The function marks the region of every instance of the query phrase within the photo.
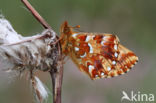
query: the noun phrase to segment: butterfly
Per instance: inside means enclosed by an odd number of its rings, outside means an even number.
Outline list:
[[[77,26],[73,27],[69,26],[67,22],[66,21],[62,24],[61,29],[61,34],[62,40],[61,38],[62,51],[65,56],[70,56],[71,58],[81,71],[84,72],[89,75],[89,77],[93,80],[101,78],[109,78],[127,73],[138,61],[138,57],[131,51],[122,45],[121,45],[119,40],[117,36],[112,34],[102,33],[94,33],[82,32],[78,32],[74,31],[74,28],[78,28],[81,26]]]

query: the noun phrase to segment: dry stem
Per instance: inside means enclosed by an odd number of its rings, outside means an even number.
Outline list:
[[[54,62],[57,62],[52,64],[54,64],[51,68],[50,74],[52,79],[53,91],[53,103],[61,103],[61,91],[62,85],[63,73],[62,58],[61,47],[60,42],[57,42],[57,43],[52,45],[52,46],[56,46],[57,49],[56,50],[55,55],[57,55],[56,61]],[[51,27],[40,15],[31,5],[27,0],[21,0],[25,5],[28,9],[38,21],[42,24],[45,29],[49,29],[51,32],[52,30],[52,34],[55,35],[56,38],[54,39],[57,41],[59,40],[59,38]]]

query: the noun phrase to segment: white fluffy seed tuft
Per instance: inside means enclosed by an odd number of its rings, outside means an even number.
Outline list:
[[[40,81],[38,77],[35,77],[36,85],[36,89],[38,90],[41,97],[43,101],[47,101],[46,100],[48,97],[48,91],[44,84]],[[39,98],[38,97],[38,99],[39,99]]]
[[[7,21],[4,17],[0,17],[0,70],[6,71],[7,74],[11,74],[12,73],[18,76],[23,74],[24,71],[28,70],[32,71],[32,67],[34,71],[35,70],[47,71],[52,64],[56,57],[53,55],[53,51],[51,51],[55,48],[53,48],[48,45],[54,42],[54,38],[51,32],[52,31],[46,30],[41,34],[40,34],[33,36],[27,37],[23,37],[15,31],[11,25],[8,20]],[[37,77],[33,77],[32,79],[31,77],[31,81],[34,92],[35,95],[38,100],[38,103],[42,103],[47,99],[49,94],[48,90]],[[44,35],[48,35],[48,32],[50,36],[46,36]],[[48,57],[47,55],[48,53]]]
[[[16,32],[13,28],[9,21],[5,19],[2,17],[0,17],[0,44],[4,44],[5,43],[6,44],[13,43],[21,41],[21,40],[23,37]]]

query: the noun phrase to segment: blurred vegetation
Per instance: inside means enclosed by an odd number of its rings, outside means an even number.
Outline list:
[[[156,66],[155,62],[156,54],[156,28],[155,30],[156,24],[156,1],[154,0],[29,0],[31,3],[37,10],[47,21],[59,35],[60,24],[67,20],[71,26],[81,25],[80,31],[93,32],[106,32],[116,34],[119,38],[122,44],[129,48],[133,51],[138,55],[140,59],[139,63],[135,66],[133,70],[126,75],[110,79],[104,79],[95,81],[91,81],[87,76],[80,72],[74,64],[70,61],[65,64],[64,76],[63,89],[63,99],[62,103],[112,103],[116,102],[119,103],[122,96],[122,92],[123,90],[128,92],[132,90],[139,91],[143,93],[152,93],[156,95],[156,85],[155,81],[156,75]],[[0,11],[11,23],[16,31],[21,34],[26,36],[31,35],[35,35],[36,33],[40,33],[43,29],[41,25],[34,19],[27,9],[23,5],[20,0],[0,0]],[[32,103],[32,95],[26,82],[22,80],[18,80],[13,83],[4,85],[0,83],[0,103]],[[43,73],[40,76],[45,83],[51,88],[51,82],[50,78],[47,73]],[[51,98],[48,99],[51,100]]]

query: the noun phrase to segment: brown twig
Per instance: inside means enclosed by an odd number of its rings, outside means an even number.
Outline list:
[[[31,5],[27,0],[21,0],[32,14],[43,26],[45,29],[51,29],[51,25],[50,27],[49,25],[40,15]]]
[[[52,63],[55,64],[51,67],[50,74],[52,79],[53,91],[53,103],[61,103],[61,90],[62,86],[63,72],[62,59],[62,55],[60,42],[55,43],[57,44],[53,44],[51,45],[56,47],[55,54],[56,56],[57,54],[56,58],[56,62],[55,60],[56,63]],[[27,0],[21,0],[32,14],[42,25],[45,29],[49,29],[53,34],[53,36],[54,34],[56,38],[55,39],[57,42],[59,39],[59,38],[51,27],[40,15],[31,5]]]
[[[56,65],[52,68],[54,69],[51,69],[50,73],[51,75],[53,87],[53,103],[61,103],[61,90],[62,86],[63,72],[63,68],[62,63],[63,65],[62,61],[61,50],[59,43],[57,46],[58,46],[59,50],[58,49],[58,54],[61,54],[58,58],[57,63],[57,67]]]

